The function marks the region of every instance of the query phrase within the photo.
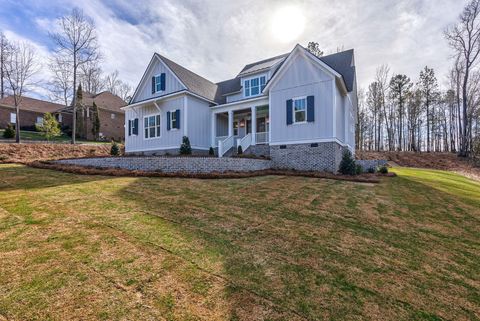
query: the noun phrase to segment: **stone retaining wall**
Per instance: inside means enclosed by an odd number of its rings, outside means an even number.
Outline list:
[[[181,172],[199,174],[197,173],[228,172],[246,172],[270,169],[272,166],[272,162],[268,160],[241,158],[227,158],[205,157],[164,157],[156,156],[154,157],[116,157],[94,158],[68,159],[55,161],[61,164],[66,164],[84,166],[108,168],[118,168],[130,170],[157,171],[168,173],[172,173]]]

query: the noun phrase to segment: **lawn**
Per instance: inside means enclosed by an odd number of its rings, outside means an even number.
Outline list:
[[[35,131],[29,131],[21,130],[20,135],[20,136],[22,140],[33,141],[47,141],[47,140],[43,134],[43,133]],[[63,133],[62,132],[61,136],[53,137],[50,141],[57,142],[63,142],[67,143],[71,141],[71,137]],[[98,144],[109,143],[111,142],[103,142],[89,141],[78,139],[76,140],[80,143],[93,143]],[[0,129],[0,139],[3,139],[3,135],[4,129]]]
[[[160,178],[126,178],[77,175],[6,164],[0,167],[0,319],[15,320],[367,320],[480,320],[480,183],[443,171],[398,168],[396,178],[384,178],[380,184],[367,184],[312,178],[272,176],[241,179],[207,180]]]

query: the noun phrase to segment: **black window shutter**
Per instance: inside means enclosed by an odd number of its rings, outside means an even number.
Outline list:
[[[128,123],[128,136],[131,136],[131,132],[132,134],[131,130],[131,126],[132,120],[129,120]]]
[[[308,96],[307,99],[307,122],[313,122],[314,120],[314,114],[315,110],[314,105],[314,96]]]
[[[156,91],[155,77],[152,77],[152,93],[153,95]]]
[[[138,118],[135,118],[134,121],[134,128],[133,133],[134,135],[138,135],[138,122],[139,124]]]
[[[178,109],[174,112],[176,112],[176,128],[179,129],[180,129],[180,110]]]
[[[161,90],[164,91],[165,91],[166,75],[167,74],[163,73],[161,75]]]
[[[293,102],[292,99],[290,99],[286,101],[286,121],[287,125],[291,125],[293,123],[292,116],[293,116],[292,111],[292,106]]]
[[[167,112],[167,130],[168,130],[172,129],[170,127],[170,112]]]

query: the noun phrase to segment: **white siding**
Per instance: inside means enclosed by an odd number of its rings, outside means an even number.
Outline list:
[[[176,78],[160,60],[156,57],[154,57],[152,63],[147,71],[143,80],[139,85],[137,92],[132,103],[134,103],[170,93],[175,92],[186,89]],[[152,95],[152,77],[160,74],[165,72],[166,76],[166,82],[165,91],[158,92]]]
[[[198,148],[209,149],[211,142],[211,114],[209,104],[206,102],[190,96],[187,96],[187,111],[188,115],[187,119],[188,127],[188,136],[190,140],[191,144],[193,148]]]
[[[226,103],[228,103],[236,101],[243,99],[243,90],[242,88],[242,92],[227,96],[226,99]]]
[[[335,108],[336,112],[336,138],[343,142],[345,141],[345,116],[344,118],[345,110],[345,104],[346,98],[342,95],[341,94],[337,87],[335,91],[336,95],[336,104]]]
[[[326,139],[332,139],[334,129],[333,124],[333,114],[334,106],[333,92],[335,84],[335,78],[302,56],[296,56],[290,66],[280,75],[281,77],[275,85],[271,88],[270,93],[271,112],[270,116],[271,134],[271,143],[282,143]],[[286,101],[295,97],[313,95],[315,103],[315,121],[309,123],[286,125]]]
[[[183,105],[184,99],[182,95],[181,97],[164,101],[160,101],[157,103],[161,110],[160,111],[152,104],[134,108],[136,110],[128,109],[125,116],[126,124],[126,132],[125,136],[126,152],[144,151],[179,148],[182,141],[183,133],[183,118],[185,114]],[[161,116],[161,137],[157,138],[145,139],[144,132],[144,117],[146,116],[160,114]],[[180,108],[180,129],[167,130],[167,111],[172,111]],[[139,118],[139,127],[138,136],[134,135],[128,136],[128,120]]]

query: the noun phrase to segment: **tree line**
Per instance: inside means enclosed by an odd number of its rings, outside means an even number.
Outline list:
[[[444,36],[452,50],[453,63],[447,76],[447,87],[441,90],[437,77],[433,68],[425,66],[413,80],[408,75],[391,73],[388,65],[382,65],[377,68],[374,80],[367,88],[358,92],[359,106],[357,111],[356,140],[357,148],[361,150],[384,151],[397,151],[454,152],[464,157],[480,152],[480,70],[476,65],[480,52],[480,0],[472,0],[464,9],[455,24],[445,29]]]
[[[45,88],[49,93],[51,100],[72,107],[74,115],[77,115],[76,91],[80,88],[92,94],[96,94],[105,90],[121,97],[127,103],[134,88],[120,79],[118,70],[106,75],[100,66],[103,59],[98,43],[95,26],[92,19],[84,14],[82,10],[75,8],[69,14],[59,18],[53,32],[49,33],[54,49],[49,58],[47,66],[42,65],[35,48],[27,43],[11,41],[0,31],[0,98],[4,98],[7,94],[13,96],[16,116],[16,141],[20,143],[20,122],[21,118],[19,106],[25,94],[39,88]],[[39,80],[36,76],[43,67],[47,67],[51,78]],[[77,127],[77,117],[72,118],[72,143],[75,143]]]

